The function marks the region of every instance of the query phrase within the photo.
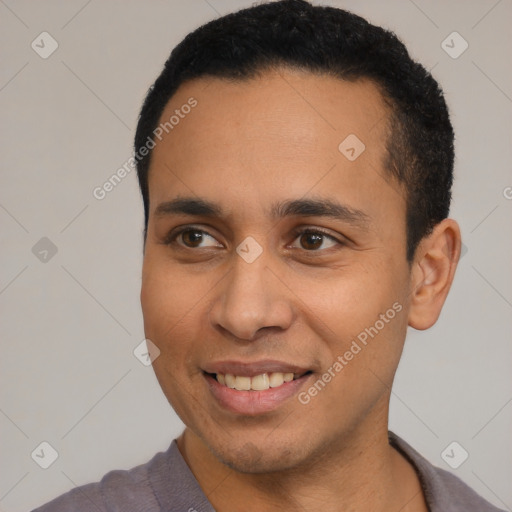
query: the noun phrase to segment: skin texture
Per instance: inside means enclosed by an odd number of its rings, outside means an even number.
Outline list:
[[[403,189],[383,169],[388,108],[375,85],[368,81],[349,82],[289,69],[268,70],[257,78],[241,82],[213,79],[195,80],[182,85],[169,103],[160,119],[165,120],[192,96],[199,103],[153,150],[149,179],[150,214],[144,260],[141,297],[146,335],[162,351],[153,364],[162,391],[187,427],[177,444],[211,503],[218,511],[284,510],[426,510],[419,483],[411,466],[387,443],[387,423],[391,384],[400,358],[408,326],[424,330],[436,322],[451,284],[460,252],[460,235],[457,223],[447,218],[421,243],[411,265],[406,260],[405,198]],[[307,390],[351,346],[352,341],[397,302],[402,308],[306,406],[293,396],[265,414],[235,414],[219,404],[210,392],[203,370],[209,363],[228,360],[252,362],[269,358],[290,363],[313,372],[300,390]],[[362,224],[320,216],[273,217],[271,207],[276,203],[298,199],[332,200],[365,214]],[[219,217],[178,214],[156,215],[158,205],[176,198],[200,198],[217,204],[223,211]],[[363,153],[351,162],[337,148],[349,134],[355,134],[366,145]],[[253,237],[264,251],[253,263],[247,263],[235,250],[247,236]],[[312,238],[295,232],[306,227],[324,231],[328,236]],[[173,230],[186,226],[203,232],[201,239],[196,231],[172,238]]]

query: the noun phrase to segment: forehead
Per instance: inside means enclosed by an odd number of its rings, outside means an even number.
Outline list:
[[[171,191],[184,193],[183,186],[188,187],[187,195],[193,194],[203,196],[231,187],[237,188],[239,196],[243,191],[263,202],[271,190],[286,192],[287,196],[303,196],[308,190],[351,190],[352,195],[379,195],[374,186],[390,187],[382,177],[386,149],[388,108],[377,86],[369,80],[347,81],[303,71],[280,69],[265,72],[255,78],[239,81],[207,77],[187,82],[181,86],[165,108],[160,119],[161,126],[167,126],[153,151],[149,180],[151,206],[168,196]],[[183,106],[192,102],[198,102],[192,109]]]

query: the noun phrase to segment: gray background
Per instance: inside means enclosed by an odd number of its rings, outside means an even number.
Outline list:
[[[2,64],[0,72],[1,152],[0,220],[1,224],[0,305],[2,311],[0,423],[2,466],[0,485],[0,512],[25,511],[75,486],[98,479],[110,469],[127,468],[146,461],[181,432],[182,426],[163,396],[152,371],[133,356],[133,350],[144,338],[139,300],[141,266],[142,206],[133,172],[100,202],[91,193],[128,160],[140,103],[170,51],[188,31],[214,17],[253,3],[245,0],[89,1],[84,0],[35,2],[0,0],[0,33]],[[512,469],[511,290],[511,149],[512,97],[510,64],[512,4],[510,0],[447,1],[397,0],[384,2],[338,0],[329,3],[350,9],[396,32],[442,84],[451,108],[457,139],[456,181],[452,214],[460,223],[466,250],[440,321],[428,332],[411,331],[396,380],[391,408],[391,427],[437,465],[454,472],[494,504],[512,510]],[[49,58],[43,60],[30,46],[43,30],[49,32],[60,46]],[[455,440],[470,454],[458,469],[449,468],[440,453]],[[43,440],[51,444],[60,456],[45,471],[30,456]],[[455,30],[469,43],[469,48],[455,60],[440,45]],[[58,248],[56,254],[42,252],[48,247],[45,236]]]

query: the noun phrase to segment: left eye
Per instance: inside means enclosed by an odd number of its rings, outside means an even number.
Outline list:
[[[326,249],[340,244],[340,242],[333,237],[327,234],[320,231],[308,230],[304,230],[306,231],[299,232],[296,240],[298,240],[301,248],[305,249],[309,251],[313,251],[321,249]],[[291,247],[297,247],[296,245],[294,246]]]

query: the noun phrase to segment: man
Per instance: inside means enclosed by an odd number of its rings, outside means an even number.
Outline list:
[[[310,511],[498,511],[455,477],[431,465],[396,435],[388,432],[388,410],[392,383],[409,326],[426,330],[436,322],[451,285],[460,253],[460,230],[449,216],[453,165],[453,133],[442,91],[427,71],[412,60],[394,35],[338,8],[314,7],[303,0],[285,0],[256,6],[213,21],[190,34],[174,50],[144,102],[137,129],[135,148],[146,222],[141,299],[146,335],[159,385],[187,428],[165,454],[158,454],[148,463],[128,471],[109,472],[99,483],[83,486],[40,508],[40,512],[72,510],[197,511],[305,510]]]

